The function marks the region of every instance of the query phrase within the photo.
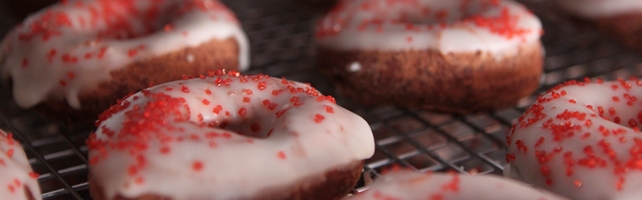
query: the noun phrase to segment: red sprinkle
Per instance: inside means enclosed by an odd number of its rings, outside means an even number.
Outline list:
[[[137,55],[138,51],[137,49],[130,49],[128,52],[128,56],[131,57],[133,57]]]
[[[277,118],[279,118],[288,110],[286,109],[278,111],[275,113],[275,114]]]
[[[279,151],[277,154],[277,157],[280,159],[285,160],[286,159],[286,155],[283,151]]]
[[[144,183],[144,179],[142,177],[138,177],[134,179],[134,182],[139,185],[143,184]]]
[[[52,62],[54,57],[55,57],[56,54],[56,50],[55,49],[51,49],[47,54],[47,58],[49,62]]]
[[[320,123],[326,118],[322,115],[318,114],[316,114],[314,118],[314,120],[316,123]]]
[[[334,112],[333,108],[327,105],[324,105],[324,106],[326,110],[326,112],[330,113],[334,113]]]
[[[165,32],[169,32],[169,31],[173,30],[173,26],[170,24],[166,24],[163,29]]]
[[[75,77],[75,73],[71,72],[69,72],[68,71],[67,76],[69,79],[74,79]]]
[[[244,117],[246,115],[247,111],[247,109],[246,108],[242,108],[240,109],[239,109],[237,113],[242,117]]]
[[[214,113],[219,114],[222,109],[223,109],[221,105],[217,105],[213,110]]]
[[[165,146],[160,148],[160,152],[163,154],[167,154],[169,153],[171,149],[169,147]]]
[[[23,58],[22,62],[21,63],[22,67],[25,68],[28,66],[28,59],[27,58]]]
[[[200,161],[194,161],[192,164],[192,169],[197,172],[202,171],[203,167],[203,163]]]

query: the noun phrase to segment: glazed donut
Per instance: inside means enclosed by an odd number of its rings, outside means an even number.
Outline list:
[[[248,66],[248,42],[235,17],[225,6],[215,0],[177,0],[155,1],[105,0],[68,0],[51,6],[29,17],[6,36],[0,47],[0,74],[6,82],[11,82],[13,89],[13,98],[21,108],[30,108],[37,105],[42,110],[58,118],[65,116],[75,119],[94,121],[97,115],[124,96],[148,87],[150,83],[157,84],[180,79],[183,74],[200,74],[210,70],[223,68],[245,70]]]
[[[339,91],[357,102],[367,105],[388,103],[406,107],[422,108],[461,113],[496,109],[514,104],[517,100],[532,93],[538,86],[542,71],[543,53],[539,39],[542,32],[540,20],[523,6],[511,1],[483,0],[456,0],[452,1],[424,0],[392,1],[384,0],[346,0],[341,2],[316,24],[317,63],[321,71],[332,78]]]
[[[538,97],[537,102],[524,113],[513,126],[507,137],[508,151],[506,158],[510,165],[504,173],[510,176],[573,199],[642,199],[642,145],[642,134],[638,126],[642,123],[642,105],[638,97],[642,97],[642,80],[635,79],[606,82],[599,80],[592,82],[588,79],[584,82],[571,81],[556,87]]]
[[[618,40],[625,45],[633,48],[642,49],[642,36],[639,34],[642,33],[642,2],[634,0],[565,0],[563,1],[553,1],[559,5],[559,7],[572,15],[589,21],[596,25],[599,30],[611,35],[614,39]]]
[[[23,200],[41,200],[40,190],[37,179],[38,175],[32,171],[26,155],[21,146],[17,141],[13,139],[11,134],[8,134],[1,130],[0,131],[0,199]]]
[[[409,170],[397,170],[387,173],[376,179],[365,192],[358,194],[351,198],[345,198],[351,200],[365,200],[378,199],[401,200],[425,199],[436,200],[488,199],[519,199],[544,200],[565,199],[558,196],[542,192],[528,185],[493,175],[463,175],[455,173],[420,173]]]
[[[240,75],[235,72],[218,71],[199,78],[161,84],[134,94],[101,115],[101,122],[96,132],[88,139],[90,171],[90,189],[93,197],[100,199],[139,199],[151,196],[173,199],[337,199],[347,194],[354,186],[360,175],[364,160],[374,154],[374,140],[368,124],[360,117],[337,105],[332,97],[322,95],[315,89],[307,85],[282,79],[272,78],[266,75]]]

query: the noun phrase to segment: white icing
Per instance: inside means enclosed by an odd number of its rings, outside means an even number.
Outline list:
[[[552,194],[545,193],[527,185],[508,179],[492,175],[477,175],[473,176],[458,174],[432,173],[424,174],[408,170],[390,172],[376,179],[369,189],[351,198],[345,198],[350,200],[369,199],[388,199],[403,200],[426,199],[454,200],[473,199],[499,199],[544,200],[565,199]]]
[[[639,164],[642,158],[639,151],[642,147],[638,141],[642,141],[642,133],[635,130],[642,122],[642,107],[640,103],[642,96],[642,80],[597,83],[583,83],[570,85],[552,90],[540,96],[538,101],[515,124],[508,136],[509,146],[507,157],[509,161],[515,156],[506,175],[574,199],[642,199],[642,169]],[[594,157],[589,156],[587,148],[592,149]],[[563,114],[565,113],[576,112],[576,114]],[[560,96],[556,100],[553,96]],[[595,167],[589,164],[596,163]]]
[[[81,109],[77,96],[81,91],[93,88],[99,83],[110,79],[110,72],[126,66],[130,63],[171,52],[188,47],[194,47],[214,39],[222,40],[233,37],[239,45],[239,70],[246,70],[249,65],[249,44],[235,17],[221,4],[215,0],[162,1],[157,4],[151,1],[100,1],[78,0],[56,4],[27,18],[22,24],[13,29],[3,41],[0,54],[0,74],[4,79],[11,77],[13,81],[13,96],[17,104],[24,108],[29,108],[49,97],[58,98],[65,98],[70,106],[76,109]],[[145,32],[143,24],[149,19],[134,18],[132,13],[127,13],[127,3],[135,4],[134,8],[140,12],[147,9],[156,8],[160,9],[158,21],[151,22],[155,32],[127,39],[120,39],[108,36],[99,37],[98,32],[109,32],[114,35],[128,35],[125,29],[121,30],[108,27],[107,22],[102,15],[108,15],[112,23],[120,16],[132,17],[126,20],[132,25],[132,31],[139,35]],[[20,39],[21,35],[33,33],[32,27],[45,26],[45,30],[60,32],[60,35],[53,35],[47,40],[42,39],[46,34],[39,32],[28,40]],[[76,63],[62,61],[65,53],[77,58]],[[194,6],[185,11],[179,9],[191,4],[195,5],[202,4],[207,10]],[[60,25],[64,24],[59,15],[68,17],[70,26]],[[53,48],[56,53],[49,62],[48,55]],[[98,58],[103,47],[105,51],[103,57]],[[107,11],[106,5],[111,6],[112,12]],[[68,72],[74,73],[73,79],[69,77]],[[128,54],[133,50],[137,52],[133,55]],[[23,60],[27,60],[26,66],[23,67]],[[92,16],[93,11],[100,17]],[[90,57],[84,58],[87,53]],[[53,13],[53,17],[47,15]],[[61,81],[65,82],[64,87]],[[96,20],[93,24],[92,19]]]
[[[501,1],[496,5],[486,0],[475,1],[457,0],[450,1],[436,0],[420,0],[398,1],[374,0],[344,0],[335,9],[318,22],[316,33],[316,42],[322,47],[343,50],[365,50],[369,49],[382,50],[436,50],[445,54],[450,53],[473,52],[479,51],[490,52],[496,57],[515,55],[520,44],[538,42],[542,29],[540,20],[523,6],[512,1]],[[514,20],[512,24],[517,28],[527,32],[510,37],[493,32],[487,27],[477,25],[470,20],[472,16],[480,16],[484,18],[497,17],[505,7]],[[436,15],[441,11],[447,13],[445,19],[441,20],[436,19]],[[360,24],[370,21],[365,28]],[[371,22],[380,19],[381,23]],[[413,27],[409,31],[408,26]],[[441,28],[440,24],[445,24]]]
[[[361,64],[360,63],[355,61],[356,62],[352,62],[347,68],[347,71],[352,72],[356,72],[361,70],[362,68]]]
[[[621,14],[634,13],[638,13],[642,12],[642,1],[636,0],[559,0],[554,2],[558,3],[564,9],[577,15],[588,18],[592,18],[607,17]]]
[[[29,188],[30,194],[37,200],[41,200],[40,189],[36,180],[37,176],[33,172],[30,166],[25,153],[19,143],[11,138],[8,138],[6,133],[0,130],[0,199],[22,200],[26,200],[28,199],[26,195],[25,188]]]
[[[130,104],[127,108],[115,114],[100,124],[98,129],[88,142],[90,160],[97,159],[97,163],[89,165],[91,176],[101,185],[109,200],[117,194],[131,198],[144,194],[157,194],[174,199],[233,199],[257,197],[266,190],[290,186],[309,177],[323,174],[326,170],[369,158],[374,152],[374,140],[368,124],[360,117],[332,102],[306,93],[319,93],[307,85],[263,76],[235,77],[223,75],[201,79],[193,79],[162,84],[148,89],[149,95],[138,93],[128,98],[121,105]],[[153,94],[163,93],[174,98],[183,98],[189,110],[189,120],[173,123],[176,116],[164,118],[154,116],[150,118],[168,122],[173,126],[184,131],[171,131],[161,125],[155,126],[158,132],[146,132],[135,135],[121,131],[128,126],[122,123],[131,120],[144,125],[145,120],[127,118],[125,113],[143,113],[159,109],[147,109],[143,106],[154,101]],[[128,140],[145,141],[146,150],[132,154],[130,145],[120,150],[107,144],[95,145],[102,143],[115,143]],[[143,155],[147,164],[138,170],[138,174],[132,176],[128,172],[128,168],[135,165],[137,155]],[[225,129],[199,126],[199,124],[215,122],[219,124],[224,121],[231,122]],[[207,133],[212,132],[232,134],[228,139],[221,137],[209,139]],[[147,137],[154,133],[172,138],[172,142],[162,143],[158,137]],[[216,86],[217,78],[230,78],[232,84]],[[202,161],[203,171],[192,170],[193,161]],[[171,148],[168,154],[163,154],[158,150],[163,146]],[[180,104],[181,115],[188,116],[188,110]],[[274,103],[272,111],[264,103],[265,99]],[[255,122],[260,126],[260,131],[253,131],[251,127]],[[315,122],[316,114],[325,116],[323,120]],[[301,92],[292,93],[288,87],[299,88]],[[222,109],[217,115],[213,110],[220,104]],[[288,109],[282,116],[276,118],[278,111]],[[110,137],[106,129],[116,132],[115,136]],[[291,98],[299,98],[300,106],[293,102]],[[258,136],[252,137],[237,134],[240,132]],[[243,117],[239,112],[242,108],[247,112]],[[279,158],[279,152],[284,152],[285,159]],[[136,183],[137,177],[145,181],[141,184]],[[208,146],[212,141],[217,143],[215,147]],[[186,138],[180,142],[176,142],[180,136]],[[187,87],[188,93],[183,92],[183,86]],[[262,91],[260,82],[266,83]],[[272,92],[282,90],[277,96]],[[198,122],[200,114],[204,122]],[[246,96],[250,102],[244,102]],[[266,137],[271,128],[271,135]],[[141,106],[137,111],[132,109]],[[212,91],[210,96],[206,90]]]

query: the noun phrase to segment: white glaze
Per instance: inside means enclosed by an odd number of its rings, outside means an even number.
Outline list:
[[[351,72],[356,72],[361,70],[362,68],[361,64],[359,62],[355,61],[356,62],[352,62],[346,69],[346,71]]]
[[[101,82],[109,80],[111,72],[138,60],[143,60],[188,47],[195,47],[214,39],[222,40],[233,37],[239,45],[239,70],[246,70],[249,65],[248,41],[233,14],[216,0],[175,0],[156,2],[149,1],[107,0],[77,0],[53,5],[29,17],[20,25],[13,29],[3,41],[0,53],[0,74],[5,80],[11,76],[13,83],[13,97],[17,104],[24,108],[32,107],[47,98],[65,98],[70,106],[76,109],[82,108],[77,97],[81,91],[93,88]],[[125,28],[109,28],[104,17],[94,17],[92,10],[99,16],[108,14],[113,22],[119,15],[126,16],[131,26],[131,31],[140,34],[144,32],[143,24],[150,23],[155,32],[127,39],[121,39],[111,36],[98,36],[100,31],[117,35],[126,31]],[[135,4],[134,8],[139,11],[152,8],[160,9],[159,15],[161,19],[151,22],[136,18],[131,13],[127,13],[127,3]],[[43,26],[52,31],[61,32],[46,40],[42,39],[46,34],[38,32],[29,40],[20,39],[22,35],[32,33],[32,26]],[[63,54],[77,57],[77,62],[63,61]],[[201,9],[197,6],[186,7],[190,10],[179,11],[183,6],[199,4],[208,9]],[[64,22],[58,14],[68,17],[69,27]],[[47,56],[53,48],[56,52],[50,61]],[[107,12],[107,5],[112,6],[114,12]],[[103,57],[99,58],[101,49],[105,49]],[[134,50],[136,54],[130,56],[129,52]],[[28,61],[23,67],[23,60]],[[53,13],[54,17],[46,15]],[[94,18],[96,23],[90,23]],[[85,55],[92,56],[85,59]],[[71,78],[69,72],[74,73]]]
[[[615,82],[591,83],[577,83],[553,89],[539,97],[537,102],[517,121],[508,136],[509,147],[507,156],[510,166],[505,173],[510,176],[574,199],[642,199],[642,167],[636,167],[635,163],[642,162],[639,150],[642,146],[637,140],[642,141],[642,134],[638,128],[642,121],[642,81],[637,80],[627,81],[620,80]],[[586,149],[592,149],[594,157],[588,156],[592,154]],[[598,163],[594,167],[589,163]],[[625,170],[618,173],[616,169]]]
[[[358,200],[362,199],[367,200],[414,200],[419,199],[442,200],[490,199],[497,200],[512,200],[516,199],[525,200],[544,200],[565,199],[558,196],[542,192],[530,186],[508,179],[492,175],[477,175],[473,176],[451,173],[429,173],[425,174],[416,172],[409,170],[391,171],[390,172],[376,179],[368,190],[351,198],[345,198],[352,200]]]
[[[37,200],[41,199],[40,190],[37,180],[37,174],[33,173],[28,161],[25,153],[19,143],[11,138],[4,132],[0,129],[0,199],[7,200],[26,200],[28,199],[26,195],[25,188],[29,188],[31,195]]]
[[[590,18],[595,18],[615,16],[615,15],[633,13],[638,13],[642,12],[642,1],[636,0],[556,0],[555,3],[559,4],[562,8],[572,13],[583,17]]]
[[[368,124],[360,117],[337,105],[331,100],[320,95],[308,85],[264,76],[237,77],[224,75],[219,75],[203,79],[193,79],[162,84],[148,89],[149,94],[138,93],[126,99],[121,105],[130,105],[125,109],[116,113],[100,124],[98,130],[89,139],[90,174],[101,185],[108,199],[117,194],[127,197],[135,197],[142,194],[157,194],[174,199],[233,199],[257,197],[261,194],[292,185],[307,178],[323,174],[327,170],[368,158],[374,153],[374,140]],[[159,137],[147,137],[154,132],[144,131],[136,136],[122,130],[132,125],[123,125],[126,120],[144,124],[146,120],[128,118],[125,113],[146,113],[144,105],[155,100],[150,97],[162,92],[174,99],[183,98],[190,111],[179,105],[181,115],[190,116],[188,121],[172,123],[176,114],[169,117],[159,117],[152,115],[152,119],[169,122],[173,126],[184,131],[171,131],[161,125],[155,126],[159,134],[171,138],[172,142],[161,142]],[[131,152],[132,146],[127,146],[123,149],[109,148],[108,144],[126,140],[143,141],[147,150]],[[135,175],[128,174],[128,167],[136,165],[138,155],[142,155],[147,163]],[[231,121],[226,130],[198,125],[212,122],[219,124],[224,121]],[[207,138],[207,133],[211,132],[230,133],[229,137]],[[216,86],[217,78],[230,78],[232,84]],[[192,168],[194,160],[202,162],[202,171],[197,171]],[[265,99],[275,104],[271,111],[264,103]],[[172,149],[166,155],[160,152],[161,146]],[[251,127],[255,122],[261,129],[254,132]],[[288,87],[299,88],[301,92],[292,93]],[[213,112],[217,105],[222,105],[219,114]],[[276,113],[284,109],[288,110],[278,118]],[[259,136],[251,137],[238,134],[240,132]],[[316,123],[317,115],[321,115],[325,118]],[[298,98],[302,105],[298,105],[291,98]],[[116,133],[112,138],[105,129]],[[138,177],[144,180],[142,184],[136,183]],[[216,142],[215,147],[209,146],[210,142]],[[282,89],[278,96],[272,93]],[[140,105],[138,112],[132,109]],[[198,121],[200,114],[204,122]],[[243,108],[246,115],[240,114]],[[261,81],[265,87],[261,90]],[[178,138],[185,138],[180,143]],[[212,91],[210,96],[206,90]],[[244,102],[246,96],[249,102]],[[270,131],[270,136],[265,138]]]
[[[316,41],[320,47],[342,50],[388,50],[392,51],[405,50],[436,50],[445,54],[450,53],[474,52],[479,51],[492,53],[496,57],[515,55],[519,44],[538,42],[542,32],[541,21],[521,5],[512,1],[501,1],[497,6],[488,0],[469,1],[459,0],[448,1],[438,0],[419,0],[397,1],[375,0],[344,0],[322,19],[318,23],[316,27]],[[522,30],[526,32],[511,37],[493,32],[489,28],[477,25],[469,20],[472,15],[488,18],[497,17],[503,8],[507,8],[510,16],[514,19],[512,25],[518,30]],[[439,11],[446,11],[447,17],[442,20],[437,20],[435,16]],[[381,26],[371,22],[366,24],[365,28],[361,24],[365,21],[370,21],[378,18],[382,21]],[[407,26],[414,27],[409,30]]]

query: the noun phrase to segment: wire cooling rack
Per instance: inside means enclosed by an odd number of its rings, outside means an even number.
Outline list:
[[[536,99],[533,95],[518,102],[516,106],[494,112],[468,115],[455,115],[418,110],[404,109],[391,106],[362,107],[334,94],[332,85],[322,77],[314,67],[314,48],[311,43],[313,36],[311,30],[315,21],[322,13],[320,6],[307,4],[302,0],[276,0],[270,1],[226,0],[226,4],[236,12],[251,42],[252,67],[249,73],[262,73],[310,83],[322,92],[335,96],[340,104],[365,118],[369,123],[376,139],[376,151],[374,156],[366,161],[364,172],[367,177],[354,189],[362,190],[366,181],[377,177],[381,170],[393,165],[401,165],[421,171],[454,171],[470,174],[501,174],[505,161],[506,146],[505,135],[513,121]],[[3,85],[0,89],[0,128],[14,133],[14,137],[21,142],[35,171],[40,174],[38,178],[45,199],[90,199],[87,182],[87,147],[84,142],[92,128],[70,129],[64,125],[49,121],[33,111],[18,108],[12,100],[7,87]],[[624,48],[590,28],[555,12],[550,12],[550,6],[542,1],[525,2],[542,19],[546,33],[542,39],[546,50],[545,73],[538,93],[567,80],[599,77],[608,80],[623,77],[638,76],[642,74],[642,56],[638,53]],[[0,36],[5,35],[8,29],[19,22],[20,18],[11,13],[4,1],[0,3]]]

